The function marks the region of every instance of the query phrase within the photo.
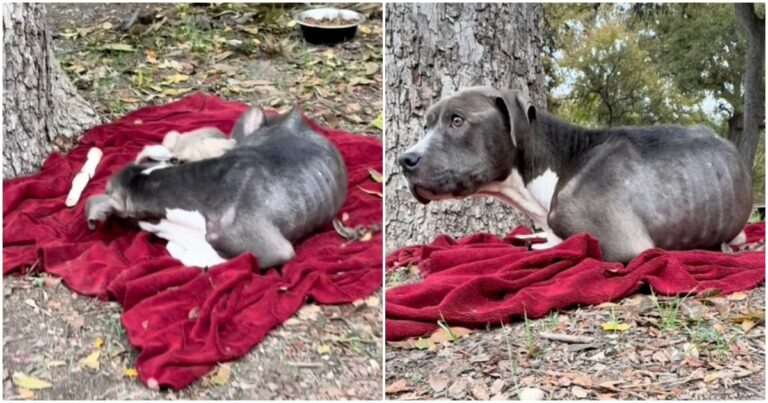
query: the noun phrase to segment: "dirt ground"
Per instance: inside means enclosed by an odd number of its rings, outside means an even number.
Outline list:
[[[554,313],[540,320],[519,320],[503,327],[497,326],[469,332],[459,328],[453,330],[455,341],[441,330],[426,338],[387,343],[385,357],[385,392],[388,400],[445,399],[508,400],[539,394],[541,398],[549,400],[589,399],[600,400],[765,400],[765,287],[755,289],[725,296],[658,298],[650,294],[639,294],[615,304],[610,303]],[[387,274],[387,288],[419,280],[417,268],[409,267]],[[566,340],[554,340],[564,335]]]
[[[354,40],[335,47],[307,45],[291,22],[291,15],[305,6],[226,4],[219,5],[95,4],[48,4],[48,21],[57,59],[79,90],[107,122],[148,104],[165,103],[196,90],[230,99],[286,110],[298,99],[307,115],[326,125],[380,138],[381,132],[375,121],[382,109],[381,90],[381,5],[365,4],[351,6],[368,17]],[[233,362],[222,382],[223,369],[180,391],[153,391],[131,376],[136,354],[127,342],[119,321],[121,310],[118,304],[75,295],[54,278],[38,274],[21,277],[12,275],[3,279],[3,399],[228,399],[380,399],[382,395],[382,311],[381,292],[350,305],[333,306],[306,305],[295,317],[273,331],[244,358]],[[11,377],[19,372],[50,383],[51,387],[30,392],[17,389]],[[94,349],[101,351],[96,368],[86,365]],[[138,10],[136,24],[120,26]]]

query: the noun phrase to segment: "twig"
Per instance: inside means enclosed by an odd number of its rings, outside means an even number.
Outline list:
[[[294,367],[305,368],[321,368],[325,366],[326,365],[322,363],[308,362],[287,362],[287,365]]]
[[[539,335],[541,338],[556,341],[568,343],[587,344],[594,342],[594,338],[589,336],[568,335],[566,334],[546,332],[540,332]]]

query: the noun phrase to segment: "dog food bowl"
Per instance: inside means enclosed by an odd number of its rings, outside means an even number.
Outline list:
[[[363,15],[353,10],[330,8],[317,8],[300,12],[294,15],[294,19],[297,23],[306,41],[313,44],[320,44],[331,45],[345,41],[351,40],[356,34],[357,28],[365,19]]]

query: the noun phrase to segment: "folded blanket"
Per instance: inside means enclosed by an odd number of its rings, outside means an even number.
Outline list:
[[[118,301],[124,308],[122,319],[129,341],[139,352],[136,365],[140,378],[145,384],[182,388],[210,371],[216,363],[235,359],[247,353],[272,329],[293,315],[309,297],[322,304],[349,303],[372,293],[381,286],[382,250],[381,233],[375,234],[371,240],[350,242],[340,237],[330,224],[297,246],[295,259],[283,266],[281,272],[272,270],[260,275],[254,256],[244,254],[207,272],[183,266],[166,252],[164,241],[148,233],[131,230],[114,223],[89,231],[84,216],[84,201],[91,195],[102,192],[109,176],[134,159],[144,145],[160,143],[168,131],[184,132],[204,126],[214,126],[228,133],[245,106],[198,93],[167,105],[141,109],[112,123],[94,128],[83,136],[79,145],[67,154],[51,153],[40,173],[3,182],[3,273],[23,274],[32,267],[60,277],[69,288],[78,293]],[[349,170],[349,192],[339,215],[348,215],[346,226],[381,224],[382,199],[361,189],[381,192],[381,185],[370,179],[369,168],[381,171],[381,143],[373,138],[325,129],[310,121],[314,129],[326,136],[340,149]],[[89,147],[100,147],[105,154],[77,206],[66,209],[64,202],[74,176],[84,164]]]
[[[727,293],[753,288],[765,280],[765,255],[763,251],[729,254],[707,251],[666,251],[659,249],[647,250],[625,266],[619,263],[604,262],[596,239],[587,234],[572,236],[554,248],[541,251],[529,251],[514,239],[514,235],[531,234],[528,228],[518,227],[503,240],[488,234],[475,234],[456,241],[446,236],[438,236],[431,245],[407,247],[392,253],[387,259],[388,270],[418,263],[423,281],[386,290],[386,340],[395,340],[429,334],[436,329],[438,320],[444,319],[450,326],[481,327],[509,322],[511,318],[539,318],[554,310],[618,300],[636,292],[645,284],[658,294],[669,295],[696,293],[714,289]],[[764,241],[765,223],[747,225],[745,231],[749,242]]]

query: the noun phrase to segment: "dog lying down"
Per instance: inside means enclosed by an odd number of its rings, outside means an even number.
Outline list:
[[[104,194],[93,196],[86,202],[85,213],[89,229],[113,216],[137,221],[140,228],[168,240],[167,251],[186,266],[210,267],[249,251],[258,258],[260,269],[284,264],[294,256],[293,244],[316,230],[335,216],[345,199],[347,188],[347,171],[340,153],[332,143],[309,127],[297,107],[283,115],[267,118],[261,108],[253,107],[241,115],[229,139],[216,128],[203,128],[184,134],[173,132],[167,133],[162,146],[148,146],[137,156],[137,162],[128,165],[109,179]]]
[[[591,129],[575,126],[536,109],[520,91],[472,86],[432,104],[426,116],[426,136],[398,158],[412,193],[420,202],[477,195],[497,197],[526,215],[545,231],[547,243],[535,248],[547,248],[574,234],[587,232],[598,238],[605,259],[627,262],[646,249],[658,247],[670,250],[717,249],[724,243],[742,241],[744,237],[737,237],[745,226],[752,207],[751,175],[733,145],[702,126],[686,127],[668,125]]]

